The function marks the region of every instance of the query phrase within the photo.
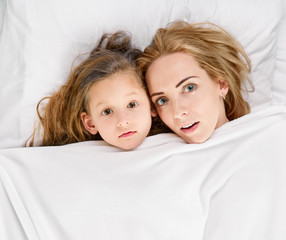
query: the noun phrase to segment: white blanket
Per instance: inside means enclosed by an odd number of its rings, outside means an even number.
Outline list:
[[[196,240],[200,239],[225,240],[286,240],[286,146],[285,142],[286,130],[286,107],[273,106],[248,115],[228,123],[216,130],[212,137],[206,143],[189,145],[173,134],[163,134],[149,137],[134,151],[124,152],[101,142],[86,142],[57,147],[17,148],[0,150],[0,240],[7,240],[132,240]]]

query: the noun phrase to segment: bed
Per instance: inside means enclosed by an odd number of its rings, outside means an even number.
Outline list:
[[[93,239],[156,240],[161,239],[248,240],[286,240],[286,156],[285,152],[286,120],[286,13],[285,0],[201,0],[163,0],[151,1],[123,0],[119,1],[77,0],[0,0],[0,182],[0,240],[89,240]],[[66,80],[75,57],[92,49],[102,34],[122,30],[130,31],[136,44],[143,49],[150,41],[156,29],[176,20],[195,22],[209,21],[224,27],[242,43],[250,57],[253,67],[251,76],[256,91],[244,94],[251,107],[251,113],[228,123],[216,130],[209,140],[202,144],[187,144],[171,132],[148,137],[139,147],[132,151],[121,151],[101,141],[89,141],[60,146],[26,148],[22,146],[31,133],[36,119],[36,105],[39,100],[56,89]]]

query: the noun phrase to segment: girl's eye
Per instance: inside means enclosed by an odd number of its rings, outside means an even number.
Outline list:
[[[138,103],[133,101],[134,102],[130,102],[127,106],[129,108],[134,108],[138,106]]]
[[[195,90],[196,89],[196,85],[194,84],[187,84],[189,85],[185,86],[183,90],[185,91],[183,92],[191,92]]]
[[[111,114],[112,112],[112,110],[111,109],[107,109],[103,111],[102,114],[103,115],[105,116]]]
[[[156,103],[157,105],[161,106],[165,104],[168,100],[165,98],[161,98],[157,100]]]

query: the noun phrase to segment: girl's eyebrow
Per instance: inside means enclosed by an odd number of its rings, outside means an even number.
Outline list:
[[[134,92],[130,92],[124,95],[123,97],[126,97],[135,96],[142,95],[136,91],[132,91]],[[105,105],[106,104],[104,101],[102,102],[97,103],[96,107],[99,107],[101,105]]]
[[[192,78],[197,78],[197,76],[189,76],[185,78],[180,81],[176,86],[177,89],[182,83],[183,83],[188,80]]]
[[[189,76],[185,78],[180,81],[175,87],[177,88],[186,81],[192,78],[199,78],[196,76]],[[152,93],[154,94],[150,95],[150,99],[151,98],[155,96],[164,94],[164,92],[158,92],[156,93]]]

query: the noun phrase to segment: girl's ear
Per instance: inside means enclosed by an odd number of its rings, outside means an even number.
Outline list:
[[[97,134],[98,131],[97,130],[95,127],[95,125],[93,123],[92,119],[86,112],[82,112],[81,115],[81,119],[85,128],[86,128],[88,132],[94,135]]]
[[[228,89],[228,84],[226,80],[219,79],[218,81],[221,98],[222,96],[223,98],[227,95],[228,91],[229,87]]]
[[[156,117],[158,115],[156,109],[152,107],[151,108],[151,115],[152,117]]]

